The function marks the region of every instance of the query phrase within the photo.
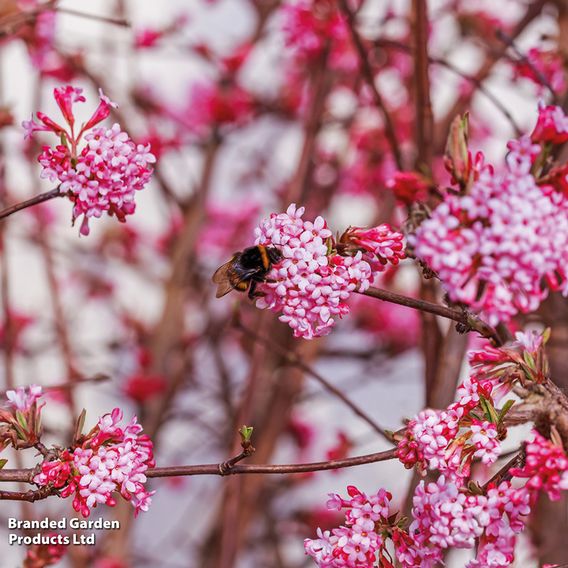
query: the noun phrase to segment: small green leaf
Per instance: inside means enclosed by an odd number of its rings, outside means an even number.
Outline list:
[[[81,437],[86,417],[86,409],[83,409],[77,420],[73,439],[75,443],[80,437]]]
[[[507,413],[515,403],[515,401],[510,399],[510,400],[506,401],[506,402],[502,408],[499,413],[499,422],[502,422],[503,419]]]
[[[529,367],[532,370],[536,370],[536,367],[534,359],[531,354],[527,351],[523,351],[523,358],[525,362]]]
[[[239,429],[239,435],[240,433],[242,443],[246,443],[250,442],[254,428],[244,425]]]
[[[25,416],[21,411],[17,410],[15,414],[18,423],[22,428],[23,430],[27,430],[28,424]]]
[[[480,395],[480,403],[486,415],[487,419],[493,423],[498,423],[499,419],[496,411],[491,402],[484,397]]]
[[[542,334],[543,341],[542,339],[543,345],[544,345],[547,343],[550,338],[551,334],[551,328],[549,327],[547,327]]]
[[[0,470],[3,469],[6,464],[7,464],[8,460],[6,459],[0,459]]]

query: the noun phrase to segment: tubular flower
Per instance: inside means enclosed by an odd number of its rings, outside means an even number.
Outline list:
[[[98,125],[109,116],[111,109],[117,106],[100,91],[100,103],[90,118],[76,133],[73,105],[78,102],[86,102],[81,89],[67,86],[54,89],[54,96],[67,126],[60,125],[41,112],[37,113],[38,122],[32,119],[23,123],[27,137],[39,131],[51,131],[60,138],[61,143],[54,147],[44,146],[38,160],[42,167],[41,177],[60,183],[60,190],[74,203],[72,222],[82,216],[81,234],[89,235],[89,219],[101,217],[104,212],[114,215],[122,222],[135,211],[135,192],[143,189],[152,176],[151,164],[156,162],[149,145],[136,145],[116,123],[110,129]]]
[[[535,499],[540,491],[545,491],[551,500],[560,500],[560,491],[568,489],[568,458],[562,447],[545,438],[535,431],[533,440],[526,444],[525,450],[526,454],[525,462],[522,468],[511,469],[511,474],[517,477],[528,478],[526,485]]]
[[[352,292],[367,290],[375,272],[383,270],[386,263],[397,264],[404,255],[402,251],[402,235],[392,231],[386,225],[365,231],[357,228],[349,228],[336,244],[325,220],[319,216],[312,222],[302,220],[304,209],[291,204],[286,213],[273,214],[255,230],[257,244],[278,247],[283,259],[274,266],[265,283],[259,287],[264,295],[257,300],[257,306],[280,313],[279,319],[291,326],[296,337],[311,338],[328,334],[334,324],[334,316],[341,317],[350,312],[346,302]]]
[[[469,352],[468,357],[476,382],[484,384],[490,389],[494,399],[499,400],[512,389],[516,382],[531,381],[542,383],[549,373],[548,361],[545,354],[544,347],[549,338],[550,333],[548,329],[541,333],[534,331],[516,333],[514,341],[502,347],[494,347],[487,344],[483,349]]]
[[[123,417],[120,409],[115,408],[111,414],[105,414],[87,436],[80,436],[80,445],[71,450],[63,450],[57,460],[43,462],[41,472],[33,478],[40,487],[52,483],[55,488],[61,488],[60,495],[66,497],[73,495],[73,508],[85,517],[89,516],[92,509],[102,503],[113,507],[116,503],[115,496],[117,492],[125,499],[131,502],[137,513],[148,510],[153,492],[147,492],[144,485],[146,481],[145,471],[154,465],[152,449],[153,445],[147,435],[141,435],[142,429],[135,417],[124,427],[118,426]]]
[[[6,392],[6,406],[0,409],[0,452],[6,445],[11,445],[17,449],[29,448],[35,445],[39,440],[42,432],[41,419],[41,412],[45,403],[39,403],[38,399],[42,396],[42,387],[37,385],[31,385],[27,387],[20,387]]]
[[[550,142],[554,144],[562,144],[568,140],[568,119],[561,107],[552,105],[546,106],[541,102],[539,105],[539,111],[537,123],[531,135],[531,140],[538,143],[545,142]]]

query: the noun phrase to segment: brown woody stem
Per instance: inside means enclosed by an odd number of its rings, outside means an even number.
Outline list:
[[[40,194],[29,199],[6,208],[0,212],[0,219],[3,219],[19,211],[27,208],[44,202],[52,199],[58,197],[65,196],[61,192],[59,187],[45,193]]]
[[[503,343],[502,339],[496,329],[491,326],[476,316],[464,309],[445,306],[419,299],[408,297],[387,290],[371,287],[361,294],[371,297],[412,308],[421,311],[447,318],[462,324],[468,330],[474,330],[484,337],[492,340],[499,344]]]
[[[207,475],[250,474],[291,474],[321,471],[351,467],[391,460],[396,458],[396,448],[385,451],[342,459],[300,464],[238,464],[234,465],[226,471],[222,471],[222,464],[209,464],[163,467],[152,468],[146,471],[146,477],[151,478],[158,478],[180,476]],[[31,483],[34,475],[35,469],[9,469],[0,471],[0,482],[13,482],[17,481]],[[24,492],[0,492],[0,499],[19,500],[35,500],[47,497],[52,493],[52,489],[42,488],[40,490]],[[31,498],[33,493],[36,498]]]

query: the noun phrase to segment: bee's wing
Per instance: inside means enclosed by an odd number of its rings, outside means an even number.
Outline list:
[[[234,289],[231,280],[232,267],[234,259],[231,259],[216,270],[212,277],[213,282],[218,285],[216,295],[217,299],[225,295]]]

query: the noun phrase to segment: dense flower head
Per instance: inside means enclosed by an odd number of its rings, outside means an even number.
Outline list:
[[[320,567],[337,567],[370,568],[374,566],[393,567],[393,560],[388,551],[388,537],[392,539],[397,560],[403,568],[433,568],[443,561],[444,551],[451,547],[466,549],[478,548],[476,558],[467,564],[468,568],[509,566],[514,559],[514,548],[517,535],[524,529],[526,518],[530,511],[530,496],[527,491],[513,487],[509,481],[488,485],[486,492],[472,491],[457,480],[442,475],[434,482],[420,481],[414,493],[410,525],[404,529],[405,521],[390,509],[391,494],[382,489],[370,497],[352,486],[348,487],[350,500],[331,493],[327,505],[330,510],[346,510],[345,524],[329,531],[316,530],[318,538],[304,540],[305,551]]]
[[[468,563],[468,568],[478,567],[507,566],[513,561],[516,535],[524,529],[524,519],[530,510],[527,492],[513,488],[509,482],[503,482],[497,487],[493,486],[489,487],[486,495],[470,492],[442,475],[436,482],[427,483],[423,481],[418,485],[413,498],[412,520],[406,538],[399,535],[394,539],[398,559],[405,568],[434,566],[443,559],[443,550],[452,547],[470,549],[479,541],[478,553],[476,559]]]
[[[273,214],[255,230],[257,244],[276,247],[283,257],[273,268],[269,274],[266,282],[259,287],[264,295],[257,300],[257,307],[268,308],[280,314],[279,319],[291,326],[295,336],[309,339],[329,333],[334,323],[334,316],[341,317],[350,312],[346,302],[352,292],[366,290],[370,285],[374,272],[382,270],[387,262],[395,264],[404,256],[401,234],[391,231],[387,225],[368,230],[349,228],[336,244],[326,222],[322,217],[318,217],[312,222],[303,220],[304,209],[292,204],[285,213]]]
[[[489,486],[486,496],[477,497],[484,500],[482,509],[484,532],[479,541],[479,545],[475,559],[467,564],[467,568],[481,568],[504,567],[510,566],[514,560],[514,551],[517,534],[523,531],[527,517],[530,512],[530,494],[523,489],[515,489],[509,481],[503,481],[497,486]]]
[[[53,147],[45,145],[38,159],[42,167],[41,176],[59,184],[61,193],[67,195],[74,204],[72,217],[73,221],[82,216],[81,233],[85,235],[89,234],[89,219],[101,217],[104,212],[122,221],[135,211],[135,192],[144,188],[151,178],[152,172],[151,164],[156,162],[149,145],[135,144],[117,123],[110,128],[97,125],[109,116],[111,109],[117,105],[111,101],[100,91],[100,103],[88,121],[82,125],[78,133],[75,132],[75,117],[73,113],[73,104],[86,101],[81,89],[67,86],[54,89],[54,97],[68,126],[64,127],[42,113],[37,112],[38,122],[33,119],[23,123],[28,136],[39,131],[51,131],[60,138],[61,143]]]
[[[527,443],[525,447],[525,460],[522,467],[510,470],[512,475],[522,478],[527,478],[526,488],[532,492],[533,497],[537,496],[540,491],[545,491],[551,500],[559,500],[561,490],[568,490],[568,458],[562,447],[545,438],[535,430],[533,440]]]
[[[122,419],[122,412],[116,407],[112,413],[104,415],[88,435],[80,438],[80,444],[72,449],[62,451],[56,460],[42,462],[41,472],[33,479],[40,487],[51,483],[57,488],[61,488],[60,495],[66,497],[73,495],[73,508],[85,517],[89,516],[92,509],[99,504],[114,506],[116,502],[115,496],[118,492],[123,498],[131,502],[137,512],[148,510],[153,492],[147,492],[144,485],[146,481],[145,471],[154,465],[152,449],[153,445],[148,436],[141,434],[142,430],[135,417],[123,427],[119,424]]]
[[[382,527],[389,527],[389,505],[392,495],[381,488],[376,494],[370,496],[360,491],[354,486],[348,487],[349,499],[343,499],[339,494],[330,494],[327,504],[329,510],[345,510],[345,525],[327,532],[317,528],[317,539],[306,539],[304,543],[306,554],[312,557],[318,566],[325,567],[339,567],[362,568],[373,566],[378,559],[377,554],[382,555],[383,539],[380,533]]]
[[[517,144],[512,144],[507,159],[508,171],[501,175],[494,174],[491,169],[485,167],[466,195],[448,194],[442,203],[433,211],[432,216],[421,224],[411,239],[417,257],[426,263],[439,277],[452,301],[465,304],[482,314],[491,324],[509,320],[519,312],[525,313],[534,311],[548,294],[549,287],[568,292],[568,283],[565,272],[568,237],[567,203],[562,195],[541,189],[530,172],[534,155],[529,140],[525,137]]]
[[[459,431],[459,417],[452,412],[427,409],[420,412],[408,425],[405,437],[399,442],[397,454],[401,462],[408,468],[413,467],[416,463],[423,469],[436,469],[443,472],[453,471],[457,472],[460,465],[460,455],[455,452],[448,452],[449,447]]]
[[[422,543],[431,545],[435,548],[443,549],[451,547],[466,548],[473,548],[476,539],[482,535],[484,526],[488,521],[488,515],[484,512],[485,497],[469,495],[461,491],[458,484],[440,476],[436,482],[427,483],[421,481],[414,494],[412,511],[413,521],[409,528],[409,534],[418,539]]]
[[[466,478],[470,472],[472,460],[477,457],[486,465],[492,465],[498,458],[501,451],[501,434],[497,423],[489,419],[497,420],[497,410],[492,413],[488,409],[494,409],[492,393],[493,384],[488,381],[478,381],[473,378],[468,378],[458,388],[456,401],[443,410],[425,409],[409,422],[403,437],[398,441],[397,456],[407,469],[418,465],[419,471],[424,472],[428,469],[441,472],[450,480],[458,480]]]

